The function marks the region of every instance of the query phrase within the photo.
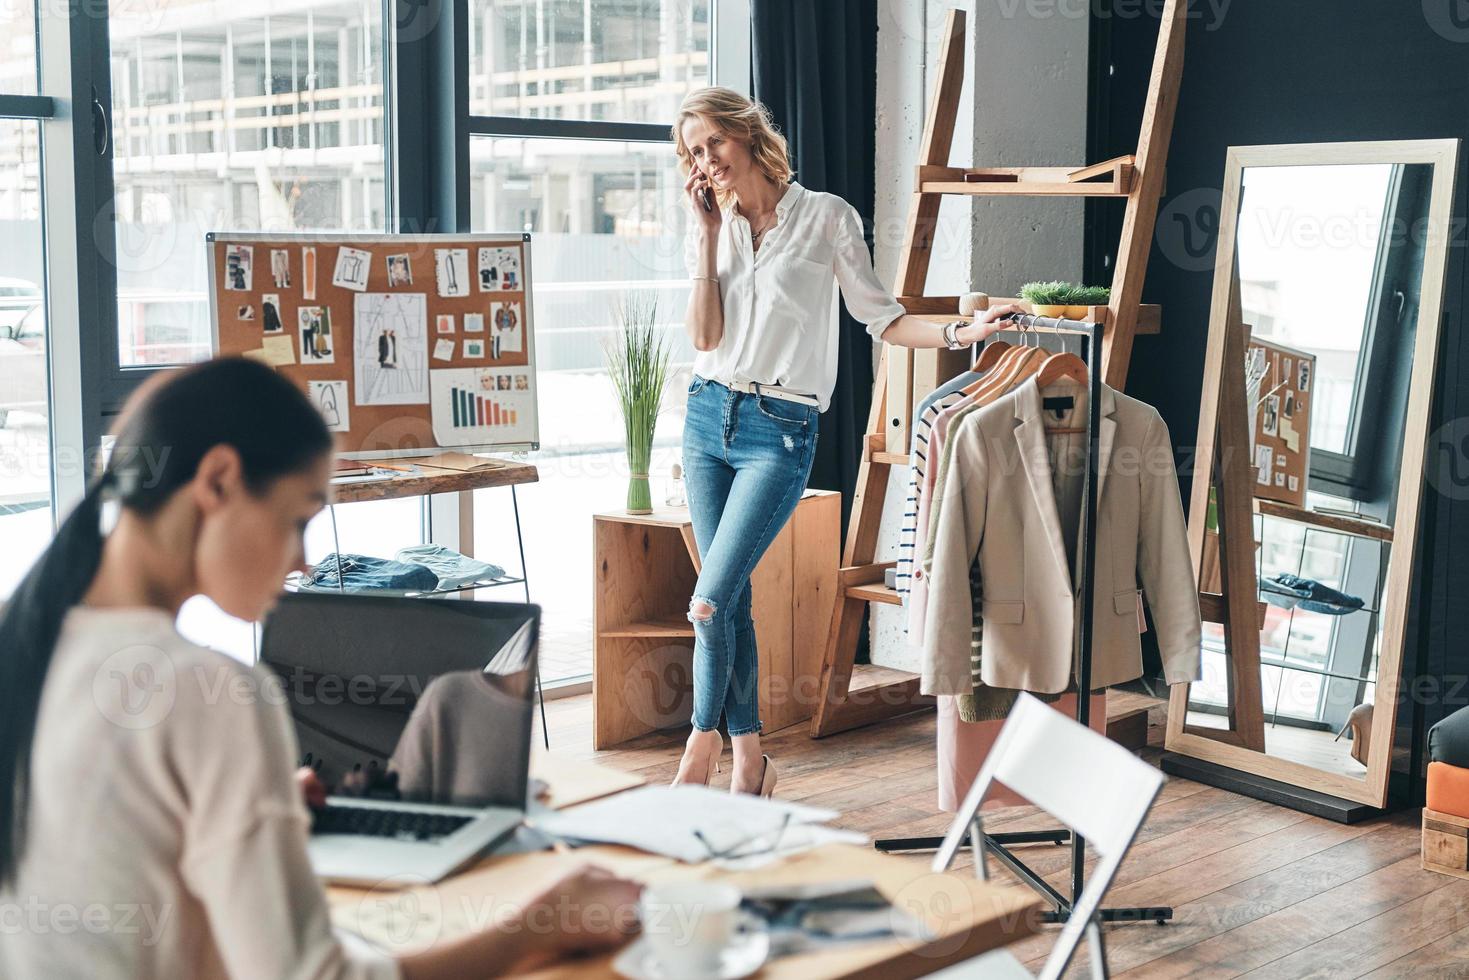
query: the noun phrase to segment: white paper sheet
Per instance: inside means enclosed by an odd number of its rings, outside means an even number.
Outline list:
[[[645,787],[556,813],[537,822],[542,829],[565,839],[625,845],[692,863],[709,859],[712,851],[726,850],[762,832],[773,836],[790,815],[786,833],[802,825],[834,820],[838,812],[744,794],[736,795],[702,786]]]
[[[334,380],[330,381],[308,381],[308,395],[326,422],[329,430],[335,432],[350,431],[350,419],[347,380]]]
[[[354,384],[356,405],[374,405],[427,404],[429,400],[426,297],[421,293],[364,293],[354,298]]]
[[[436,283],[439,297],[463,297],[471,294],[471,286],[468,253],[468,249],[435,249]]]
[[[361,292],[366,289],[370,278],[371,256],[369,252],[345,246],[338,249],[332,282],[335,286]]]

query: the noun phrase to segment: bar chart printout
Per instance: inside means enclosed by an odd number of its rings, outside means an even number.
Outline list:
[[[442,446],[501,446],[535,442],[536,398],[528,366],[511,367],[455,368],[432,370],[430,374],[430,400],[435,438]]]
[[[455,428],[491,426],[514,426],[517,421],[517,412],[515,408],[501,405],[498,400],[480,395],[474,391],[456,386],[451,388],[451,403],[453,407],[453,424]]]

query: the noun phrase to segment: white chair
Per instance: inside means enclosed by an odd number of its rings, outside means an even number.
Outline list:
[[[1020,696],[932,862],[935,873],[947,871],[968,833],[979,878],[989,879],[979,805],[996,779],[1073,830],[1091,845],[1099,856],[1039,976],[1042,980],[1058,980],[1070,965],[1084,933],[1088,939],[1092,978],[1104,980],[1108,975],[1098,911],[1103,897],[1164,781],[1162,773],[1120,746],[1030,696]],[[1003,948],[932,975],[949,980],[964,978],[1032,978],[1031,972]]]

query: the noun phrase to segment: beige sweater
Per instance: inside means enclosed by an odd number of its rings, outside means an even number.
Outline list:
[[[33,752],[27,843],[16,881],[0,890],[0,978],[265,978],[397,978],[396,962],[348,936],[346,946],[332,931],[326,898],[307,861],[308,817],[293,775],[297,753],[290,719],[277,691],[273,697],[265,674],[180,638],[169,615],[157,609],[74,609],[67,618],[45,683]]]

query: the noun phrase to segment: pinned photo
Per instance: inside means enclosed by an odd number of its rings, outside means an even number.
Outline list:
[[[502,391],[507,391],[511,390],[511,380],[509,374],[499,374],[495,376],[496,382],[496,389]]]
[[[316,300],[317,275],[317,258],[315,246],[302,246],[302,293],[304,300]]]
[[[516,247],[483,247],[478,250],[479,289],[483,292],[520,289],[520,249]]]
[[[270,256],[271,273],[274,284],[277,289],[289,289],[291,285],[289,251],[284,249],[271,249]]]
[[[455,319],[453,314],[438,314],[436,317],[436,332],[440,334],[451,334],[455,332]]]
[[[303,306],[298,309],[298,322],[301,345],[301,360],[303,364],[309,363],[328,364],[335,363],[329,308],[317,306]]]
[[[275,294],[267,294],[262,297],[261,308],[262,312],[262,328],[264,333],[269,334],[282,333],[284,330],[282,318],[280,312],[281,308],[279,296]]]
[[[439,297],[461,297],[470,295],[471,287],[469,276],[468,249],[435,249],[436,282]]]
[[[412,285],[412,277],[410,257],[407,253],[386,256],[388,287],[392,288]]]
[[[1263,404],[1262,434],[1273,437],[1278,435],[1280,400],[1279,395],[1269,395]]]
[[[237,307],[237,319],[241,321],[255,321],[255,311],[253,305],[241,305]]]
[[[524,374],[518,374],[514,376],[514,390],[519,391],[529,391],[528,380],[528,376]]]
[[[480,313],[465,313],[463,322],[464,324],[463,328],[465,333],[483,333],[485,330],[485,323],[484,314]]]
[[[232,291],[250,291],[253,287],[253,246],[245,245],[226,245],[225,266],[225,278],[224,289]]]
[[[1298,492],[1299,488],[1299,478],[1294,475],[1289,475],[1287,481],[1288,490],[1292,493]]]
[[[482,340],[466,340],[464,343],[464,357],[472,359],[483,359],[485,355],[485,342]]]
[[[1295,393],[1287,392],[1284,397],[1282,412],[1285,418],[1293,418],[1295,413],[1296,403]]]
[[[1255,465],[1257,469],[1257,482],[1268,487],[1271,483],[1273,452],[1269,446],[1259,445],[1255,447]]]
[[[1296,386],[1301,392],[1305,392],[1309,391],[1311,380],[1311,361],[1301,360],[1297,365],[1297,382]]]
[[[363,250],[343,246],[338,249],[332,282],[334,286],[360,292],[367,288],[370,275],[371,254]]]
[[[521,304],[517,301],[496,302],[491,305],[491,322],[493,333],[492,356],[498,359],[505,352],[517,353],[523,351],[522,332],[522,319],[520,313]]]
[[[436,341],[434,349],[433,356],[435,360],[449,361],[453,359],[455,344],[453,340],[441,338]]]

